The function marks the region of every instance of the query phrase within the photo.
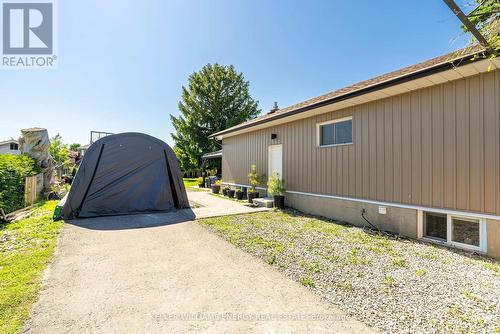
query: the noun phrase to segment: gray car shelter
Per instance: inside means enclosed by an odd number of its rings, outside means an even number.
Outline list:
[[[71,189],[62,209],[62,217],[66,219],[157,212],[166,212],[177,209],[190,207],[176,156],[171,148],[164,142],[148,135],[137,133],[123,133],[105,137],[92,144],[85,155],[73,182]]]

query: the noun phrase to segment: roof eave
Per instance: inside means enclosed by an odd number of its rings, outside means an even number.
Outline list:
[[[309,110],[314,109],[345,100],[372,92],[395,85],[417,79],[444,71],[469,64],[475,61],[474,57],[478,55],[484,54],[485,50],[482,50],[475,53],[464,55],[458,58],[410,73],[391,79],[338,96],[315,103],[280,114],[279,113],[274,116],[250,123],[244,123],[240,126],[236,126],[210,135],[209,138],[213,138],[220,140],[222,135],[226,135],[234,132],[252,127],[265,123],[298,114]]]

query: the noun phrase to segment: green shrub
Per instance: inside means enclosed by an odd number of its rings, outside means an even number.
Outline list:
[[[0,154],[0,207],[7,213],[11,212],[24,207],[24,189],[25,177],[35,175],[41,172],[40,168],[37,164],[34,159],[26,155],[18,155]]]
[[[272,195],[278,195],[283,196],[285,192],[284,183],[284,181],[280,178],[280,174],[277,172],[273,172],[270,178],[269,179],[267,186],[268,186],[268,192]]]
[[[256,192],[256,187],[261,184],[262,184],[264,176],[257,173],[257,166],[254,164],[252,164],[250,173],[248,174],[249,182],[251,186],[249,190],[249,191],[253,193]]]

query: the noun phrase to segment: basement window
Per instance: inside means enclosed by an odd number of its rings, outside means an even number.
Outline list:
[[[423,230],[425,238],[439,241],[461,248],[477,251],[486,252],[486,225],[484,219],[454,215],[430,212],[424,212]]]
[[[348,144],[352,144],[352,117],[347,117],[339,119],[317,124],[318,146],[322,147],[329,146],[343,145]]]

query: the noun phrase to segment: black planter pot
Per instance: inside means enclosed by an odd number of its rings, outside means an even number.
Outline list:
[[[280,195],[275,195],[274,197],[273,195],[274,201],[274,207],[280,209],[284,209],[285,205],[284,206],[284,201],[285,197]]]
[[[220,186],[213,185],[212,188],[212,193],[217,194],[220,192]]]
[[[222,190],[222,194],[225,196],[227,196],[227,193],[228,189],[224,188]]]
[[[198,184],[199,188],[204,188],[204,184],[199,184],[199,186]]]
[[[257,192],[248,192],[247,195],[248,201],[249,203],[253,203],[253,199],[259,197],[259,193]]]
[[[236,191],[235,194],[236,199],[240,200],[244,199],[243,198],[244,193],[241,191]]]
[[[234,198],[235,192],[235,190],[228,190],[227,193],[229,198]]]

